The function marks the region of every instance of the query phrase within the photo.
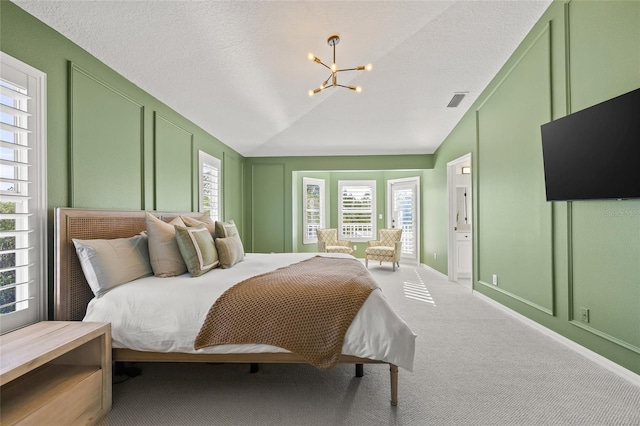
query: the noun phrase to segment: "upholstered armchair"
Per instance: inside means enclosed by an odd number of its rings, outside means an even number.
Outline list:
[[[381,229],[379,232],[379,238],[380,239],[368,242],[365,252],[365,264],[368,268],[368,260],[379,260],[381,265],[383,261],[388,261],[392,262],[393,272],[399,264],[401,253],[401,241],[402,229]]]
[[[337,229],[317,229],[318,250],[319,252],[336,253],[343,253],[352,254],[353,250],[352,250],[350,241],[340,240],[337,239]]]

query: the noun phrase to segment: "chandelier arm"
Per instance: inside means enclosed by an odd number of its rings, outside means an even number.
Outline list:
[[[321,61],[317,63],[319,63],[319,64],[330,70],[332,69]]]
[[[340,69],[335,71],[335,72],[350,71],[355,71],[358,69],[356,68],[351,68],[347,69]]]
[[[337,87],[341,87],[349,89],[351,88],[348,86],[343,85],[339,84],[336,84]]]

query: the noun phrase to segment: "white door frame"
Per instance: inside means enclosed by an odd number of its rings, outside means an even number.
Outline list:
[[[458,278],[457,275],[456,242],[456,222],[455,218],[456,206],[456,181],[455,183],[456,168],[465,163],[471,164],[471,153],[469,153],[447,163],[447,188],[448,210],[448,280],[456,282]],[[472,207],[468,215],[472,215],[473,209]]]
[[[391,179],[387,180],[386,206],[387,218],[387,228],[392,226],[391,222],[393,217],[392,204],[393,203],[391,195],[392,191],[392,185],[402,183],[415,183],[416,187],[416,201],[415,199],[416,211],[415,217],[416,221],[415,240],[416,260],[411,259],[409,262],[419,264],[421,259],[420,254],[420,244],[421,226],[420,219],[421,215],[420,192],[420,176],[414,176],[414,177],[395,179]]]

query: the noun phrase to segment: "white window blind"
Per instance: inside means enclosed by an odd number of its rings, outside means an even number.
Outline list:
[[[46,318],[46,107],[46,75],[8,55],[0,52],[0,313],[1,319],[0,332],[6,332]]]
[[[199,151],[199,196],[200,204],[199,206],[200,212],[207,213],[214,221],[221,220],[221,161],[218,159],[202,151]]]
[[[376,206],[375,197],[376,181],[338,181],[339,199],[339,238],[355,241],[363,241],[375,239],[376,233]]]
[[[325,180],[303,177],[303,196],[304,200],[303,235],[303,244],[317,243],[317,229],[325,227]]]

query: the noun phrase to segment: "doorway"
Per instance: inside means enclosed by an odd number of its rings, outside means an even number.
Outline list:
[[[457,159],[447,163],[448,213],[448,281],[458,282],[469,288],[472,288],[472,271],[473,267],[472,244],[472,195],[471,152]]]
[[[387,182],[387,228],[399,228],[403,230],[401,239],[402,243],[401,262],[409,264],[417,264],[420,257],[420,225],[419,221],[420,213],[420,202],[419,195],[420,178],[418,176],[409,178],[389,180]]]

